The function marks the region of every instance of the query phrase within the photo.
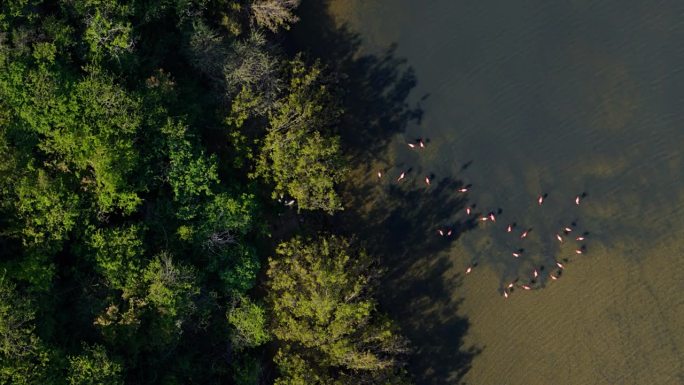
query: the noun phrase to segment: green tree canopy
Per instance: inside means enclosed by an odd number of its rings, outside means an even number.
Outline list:
[[[345,238],[334,236],[321,236],[317,239],[295,238],[278,246],[276,258],[270,260],[268,272],[269,302],[272,307],[273,322],[272,331],[276,338],[284,343],[285,348],[279,354],[284,384],[296,384],[297,376],[320,378],[316,383],[329,383],[333,378],[341,381],[345,378],[387,379],[395,377],[399,367],[397,357],[407,351],[406,342],[397,332],[395,326],[377,311],[377,304],[372,295],[372,281],[377,275],[373,260],[363,249],[355,250]],[[303,373],[314,372],[315,376]]]
[[[274,183],[273,198],[287,194],[296,200],[299,208],[310,210],[321,210],[331,213],[342,208],[341,200],[335,191],[335,185],[340,182],[345,174],[346,166],[340,151],[339,137],[331,134],[331,128],[342,112],[336,104],[319,65],[308,66],[299,58],[292,61],[289,68],[289,84],[286,95],[277,101],[273,110],[269,114],[269,127],[263,141],[257,163],[255,175],[261,176]]]

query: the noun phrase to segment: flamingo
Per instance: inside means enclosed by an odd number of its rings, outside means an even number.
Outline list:
[[[490,212],[488,216],[489,218],[492,222],[496,222],[496,220],[495,216],[493,212]]]
[[[467,274],[471,273],[472,269],[472,266],[471,266],[466,269],[465,274]]]
[[[548,275],[550,276],[552,280],[556,280],[559,278],[555,276],[556,275],[550,274]]]
[[[505,299],[507,299],[509,295],[508,294],[506,290],[504,288],[503,295]]]
[[[426,176],[425,179],[425,183],[429,186],[431,182],[428,176]]]
[[[578,236],[577,238],[576,236],[576,241],[582,241],[586,238],[583,236]]]
[[[382,172],[380,171],[377,172],[377,177],[380,178],[382,178]]]
[[[556,234],[556,237],[561,244],[563,242],[563,238],[558,234]]]
[[[534,274],[534,278],[537,278],[538,277],[538,273],[537,269],[534,269],[533,276]]]
[[[450,228],[447,233],[447,236],[451,236],[452,235],[452,231]]]
[[[564,230],[567,234],[568,233],[572,232],[572,228],[568,227],[565,227]]]
[[[575,197],[575,204],[578,205],[580,204],[580,198],[581,198],[579,195]]]
[[[529,232],[532,230],[530,229],[529,229],[525,231],[521,234],[520,239],[522,239],[526,238],[529,234]]]
[[[562,263],[558,262],[556,262],[556,264],[560,269],[564,269],[565,267]]]
[[[464,188],[466,187],[462,188],[461,188],[456,191],[463,193],[468,192],[468,188]]]
[[[513,252],[512,255],[516,258],[520,257],[521,254],[517,252]]]
[[[506,231],[509,233],[512,232],[512,226],[510,223],[507,227]]]
[[[403,171],[397,179],[397,181],[400,181],[404,179],[406,175],[405,171],[404,173]]]
[[[531,287],[527,285],[521,285],[522,288],[526,290],[531,290]]]
[[[489,217],[485,216],[483,217],[482,218],[481,216],[480,221],[484,221],[482,222],[489,220]]]
[[[414,147],[415,149],[416,145],[412,143],[407,143],[408,146],[413,149]]]
[[[508,284],[507,288],[509,288],[509,289],[513,287],[514,286],[514,282],[512,282]]]
[[[419,145],[421,148],[425,148],[425,145],[422,139],[419,139],[418,141]]]
[[[472,208],[468,207],[465,209],[468,216],[469,215],[471,214],[471,209]]]
[[[544,196],[540,195],[538,197],[538,205],[540,206],[542,205],[544,200]]]
[[[584,251],[580,248],[581,249],[577,249],[575,250],[576,254],[582,254]]]
[[[442,229],[438,229],[438,232],[440,236],[444,236],[444,233]]]

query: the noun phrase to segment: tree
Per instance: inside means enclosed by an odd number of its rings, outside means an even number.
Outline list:
[[[99,345],[90,346],[84,345],[84,351],[81,355],[69,357],[69,372],[67,380],[70,385],[121,385],[124,383],[122,378],[123,370],[122,365],[117,361],[111,359],[108,355],[106,350],[103,346]]]
[[[261,306],[253,302],[247,296],[241,296],[235,300],[237,303],[231,307],[227,314],[228,322],[233,326],[234,330],[232,338],[232,345],[234,349],[239,350],[256,347],[265,343],[269,340],[269,335],[266,326],[266,320],[265,309]]]
[[[268,29],[273,32],[277,32],[279,28],[289,29],[289,25],[299,21],[298,17],[293,14],[294,10],[299,6],[300,0],[253,0],[250,8],[253,21],[260,26]]]
[[[331,134],[331,126],[336,122],[341,112],[323,77],[322,70],[317,64],[309,68],[298,58],[290,63],[290,82],[287,94],[277,102],[274,111],[269,114],[269,127],[261,146],[254,176],[261,176],[274,183],[273,199],[287,194],[296,200],[299,208],[311,210],[319,209],[331,213],[342,208],[341,201],[334,188],[342,179],[346,170],[346,165],[341,154],[339,137]]]
[[[49,350],[41,340],[34,332],[35,309],[33,303],[29,299],[19,295],[14,285],[8,281],[3,272],[0,276],[0,383],[7,384],[27,385],[32,384],[49,384],[58,383],[59,379],[54,372],[53,363],[56,359],[55,353]]]
[[[379,272],[373,267],[375,261],[363,250],[354,250],[347,239],[334,236],[322,236],[316,240],[297,237],[285,243],[280,244],[276,250],[277,258],[269,260],[268,279],[268,298],[273,314],[272,331],[275,337],[287,347],[279,353],[284,378],[296,378],[299,374],[314,371],[321,380],[313,383],[328,383],[326,379],[342,379],[350,376],[383,381],[395,378],[400,370],[398,356],[407,352],[406,341],[398,334],[395,326],[384,316],[377,311],[377,303],[372,296],[372,282]],[[294,379],[280,382],[284,384],[300,383]]]

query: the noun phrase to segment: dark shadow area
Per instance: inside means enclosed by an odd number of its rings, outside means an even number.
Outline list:
[[[287,49],[306,52],[313,58],[320,58],[327,68],[335,73],[339,89],[344,91],[344,114],[339,133],[351,162],[350,180],[341,188],[346,210],[332,218],[308,217],[304,220],[326,222],[324,227],[359,240],[370,252],[379,257],[386,273],[378,292],[382,309],[398,322],[404,334],[411,340],[413,352],[408,361],[409,371],[417,384],[458,384],[468,370],[478,349],[463,346],[463,338],[469,327],[469,321],[457,314],[461,301],[456,294],[461,284],[462,274],[455,273],[449,253],[452,243],[478,224],[465,216],[466,196],[453,193],[465,183],[440,175],[432,175],[431,170],[421,170],[414,164],[391,165],[387,155],[389,144],[396,135],[405,132],[408,124],[421,122],[422,112],[418,106],[410,106],[406,100],[417,81],[413,71],[403,59],[394,56],[395,47],[390,47],[379,56],[361,52],[361,37],[344,25],[338,26],[328,13],[328,1],[305,1],[298,10],[301,20],[288,35]],[[405,180],[397,181],[397,166],[407,171]],[[439,236],[438,229],[451,229],[451,236]],[[379,179],[375,163],[385,171]],[[432,176],[429,187],[424,182],[425,176]]]

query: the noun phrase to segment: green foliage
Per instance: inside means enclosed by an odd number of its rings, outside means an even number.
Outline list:
[[[175,200],[182,208],[178,214],[180,219],[191,219],[196,216],[195,209],[189,206],[196,202],[198,198],[213,196],[212,188],[218,181],[216,157],[205,157],[202,152],[197,151],[186,134],[187,126],[169,121],[163,126],[162,131],[166,139],[169,160],[167,180],[173,191]]]
[[[272,337],[277,339],[278,384],[321,384],[394,383],[402,377],[395,358],[405,347],[391,323],[376,311],[369,284],[374,272],[366,253],[351,251],[348,242],[332,236],[315,242],[298,238],[277,248],[279,257],[270,264],[267,286],[257,285],[263,254],[272,247],[264,238],[271,226],[259,189],[268,188],[273,198],[295,198],[300,209],[334,212],[343,207],[335,189],[345,176],[345,164],[335,127],[341,112],[334,84],[319,64],[308,65],[298,56],[290,58],[274,44],[270,31],[286,29],[295,19],[296,0],[166,0],[141,2],[129,0],[9,0],[0,2],[0,247],[2,251],[0,285],[0,384],[236,383],[242,385],[263,383],[271,349],[265,347]],[[261,303],[266,288],[269,308]],[[76,341],[88,341],[79,353]]]
[[[88,44],[90,53],[93,60],[98,61],[107,58],[119,60],[124,54],[132,51],[134,43],[133,42],[131,22],[126,19],[130,12],[126,5],[120,5],[113,2],[104,2],[110,6],[99,6],[91,5],[84,15],[86,28],[83,37],[84,41]]]
[[[194,311],[194,305],[191,298],[199,293],[196,280],[197,280],[196,273],[192,267],[184,265],[175,264],[168,253],[163,253],[152,260],[143,273],[143,281],[147,286],[147,298],[152,305],[162,314],[174,318],[181,319],[187,316]]]
[[[0,383],[24,385],[33,384],[49,384],[57,382],[54,376],[52,364],[55,360],[54,353],[49,350],[34,332],[35,309],[31,302],[17,293],[13,284],[8,281],[3,274],[0,278]]]
[[[291,77],[287,95],[277,102],[275,110],[269,115],[269,129],[264,139],[257,165],[255,175],[261,176],[274,183],[273,198],[289,193],[297,202],[299,208],[310,210],[323,210],[329,213],[342,209],[341,201],[333,187],[343,179],[346,166],[340,151],[339,138],[328,133],[331,127],[336,121],[341,112],[335,104],[333,96],[324,81],[321,68],[317,65],[307,67],[300,59],[295,59],[290,66]]]
[[[228,311],[227,316],[228,321],[235,329],[232,339],[232,344],[234,349],[239,350],[246,348],[253,348],[263,344],[269,340],[269,336],[266,327],[266,317],[265,310],[261,305],[254,303],[247,297],[242,296],[239,300],[239,303]]]
[[[242,355],[240,359],[233,363],[233,383],[236,385],[256,385],[261,384],[260,379],[262,372],[262,368],[260,362],[253,357],[248,355]]]
[[[396,356],[406,352],[406,343],[396,332],[394,326],[376,311],[377,304],[371,295],[371,279],[378,273],[372,268],[373,260],[362,250],[354,251],[346,239],[328,235],[317,240],[295,238],[277,247],[278,258],[270,260],[268,274],[269,300],[273,310],[272,333],[287,346],[297,350],[296,355],[291,356],[284,351],[280,356],[285,365],[283,371],[286,377],[295,378],[318,367],[317,376],[335,378],[334,367],[358,372],[358,376],[392,378],[397,365]],[[299,383],[294,380],[282,383]]]
[[[67,380],[69,385],[116,385],[124,383],[122,377],[123,370],[122,365],[118,362],[110,359],[105,348],[99,344],[91,347],[84,345],[84,351],[81,355],[69,357],[69,372]]]
[[[87,243],[89,247],[87,254],[94,255],[97,270],[104,276],[111,287],[122,290],[125,288],[129,279],[136,276],[141,270],[141,262],[143,255],[143,243],[141,235],[143,229],[138,225],[130,225],[132,226],[107,228],[99,229],[89,232]]]
[[[294,11],[298,6],[301,0],[251,0],[251,7],[250,7],[252,19],[257,25],[268,29],[273,32],[277,32],[279,28],[289,29],[290,25],[295,23],[299,19],[294,15]]]

